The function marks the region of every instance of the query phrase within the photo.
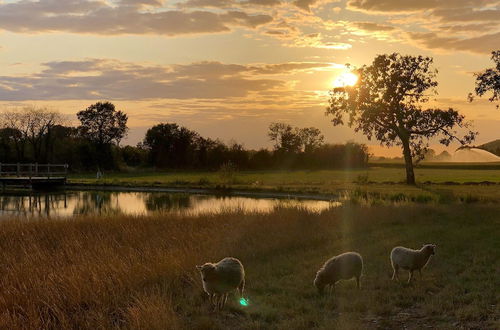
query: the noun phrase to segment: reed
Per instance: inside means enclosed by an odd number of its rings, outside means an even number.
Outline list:
[[[0,329],[167,329],[240,328],[244,329],[273,328],[334,328],[399,327],[403,325],[421,328],[426,326],[492,328],[498,325],[499,255],[499,227],[498,207],[487,205],[456,206],[427,205],[372,206],[351,205],[318,213],[311,213],[302,209],[278,208],[269,214],[249,214],[239,211],[193,216],[178,215],[83,217],[67,220],[56,219],[35,221],[11,220],[0,223]],[[194,265],[209,261],[217,261],[226,256],[238,257],[244,263],[247,273],[247,289],[248,307],[239,306],[236,296],[230,300],[226,311],[214,314],[202,292],[200,280]],[[362,291],[356,292],[354,283],[347,282],[339,285],[335,297],[318,297],[312,284],[315,272],[325,259],[348,249],[360,252],[366,260]],[[389,252],[394,245],[417,246],[430,241],[438,244],[438,252],[420,279],[410,286],[390,282]]]

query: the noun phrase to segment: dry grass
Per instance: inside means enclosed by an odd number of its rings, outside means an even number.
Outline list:
[[[279,209],[268,215],[232,213],[197,217],[168,216],[105,218],[85,218],[69,220],[9,221],[0,223],[0,281],[0,328],[59,329],[99,329],[122,328],[145,329],[200,329],[215,328],[272,329],[339,328],[343,329],[384,328],[461,328],[492,329],[499,326],[499,297],[500,277],[499,208],[491,205],[407,206],[348,206],[317,214],[295,209]],[[212,313],[202,293],[200,280],[194,266],[205,261],[215,261],[229,255],[241,258],[247,270],[247,296],[251,302],[248,308],[239,307],[234,297],[229,303],[228,309],[220,313]],[[359,293],[352,282],[340,283],[334,297],[318,297],[312,286],[312,280],[317,269],[326,258],[347,250],[359,251],[365,258],[365,275]],[[424,278],[409,286],[390,281],[391,270],[387,254],[394,245],[418,246],[426,241],[438,244],[437,254],[424,271]]]

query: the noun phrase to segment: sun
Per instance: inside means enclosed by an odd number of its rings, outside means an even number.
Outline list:
[[[333,87],[340,87],[353,86],[357,83],[358,79],[358,76],[353,73],[349,72],[345,72],[338,76],[332,83]]]

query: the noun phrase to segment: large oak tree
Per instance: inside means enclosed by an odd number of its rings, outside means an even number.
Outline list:
[[[491,97],[488,98],[490,102],[500,101],[500,50],[492,52],[491,60],[495,63],[495,67],[489,68],[481,72],[476,74],[476,79],[475,94],[481,97],[482,96],[491,91]],[[473,99],[473,95],[472,94],[468,95],[471,102]],[[498,109],[500,106],[498,103],[496,106]]]
[[[468,130],[469,124],[461,114],[453,109],[424,108],[430,97],[436,94],[435,89],[438,84],[436,80],[437,70],[432,68],[433,58],[418,56],[405,56],[395,53],[377,56],[371,65],[366,65],[353,71],[359,78],[355,85],[336,88],[331,91],[327,115],[332,117],[332,124],[337,125],[346,124],[354,128],[356,132],[361,132],[370,140],[374,138],[386,146],[401,146],[406,166],[406,183],[415,185],[414,161],[422,158],[428,147],[430,138],[439,137],[441,143],[447,146],[455,140],[463,144],[467,144],[474,140],[476,133]],[[459,136],[458,128],[466,128],[467,132],[463,136]]]

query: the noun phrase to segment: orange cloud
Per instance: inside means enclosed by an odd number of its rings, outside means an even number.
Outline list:
[[[231,10],[223,12],[166,10],[160,7],[163,2],[152,0],[124,0],[113,6],[101,1],[73,0],[69,1],[49,0],[41,0],[36,2],[26,1],[11,3],[0,3],[0,29],[15,32],[28,33],[57,32],[85,33],[106,35],[129,34],[155,34],[172,36],[186,34],[229,32],[232,27],[239,27],[253,28],[271,22],[274,18],[265,14],[249,14],[240,10]],[[154,10],[144,10],[143,6],[152,6]]]

